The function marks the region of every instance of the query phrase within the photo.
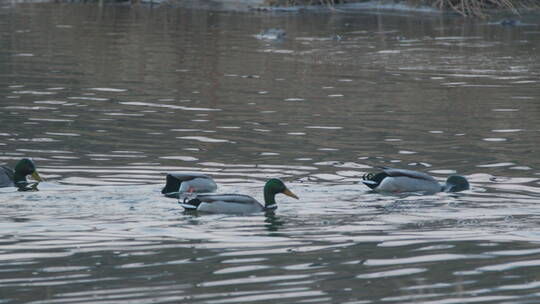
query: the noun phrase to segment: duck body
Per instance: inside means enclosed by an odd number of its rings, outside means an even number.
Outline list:
[[[439,192],[455,192],[469,189],[469,183],[463,176],[453,175],[447,179],[446,183],[441,185],[435,178],[425,173],[412,170],[402,169],[383,168],[383,171],[374,174],[370,173],[363,176],[363,183],[370,188],[378,192],[393,193],[416,192],[421,192],[425,194],[433,194]]]
[[[36,165],[30,158],[24,158],[17,162],[14,170],[6,166],[0,166],[0,187],[18,187],[22,191],[33,190],[37,190],[36,186],[37,184],[27,187],[31,184],[27,181],[26,177],[30,175],[38,182],[43,181],[36,169]]]
[[[15,186],[14,181],[14,170],[7,166],[0,166],[0,187],[13,187]]]
[[[264,205],[251,196],[239,194],[201,194],[190,199],[186,199],[179,204],[187,211],[197,211],[211,213],[225,213],[244,214],[262,212],[276,209],[277,205],[275,201],[275,195],[279,193],[298,199],[298,197],[287,188],[281,180],[277,179],[271,179],[265,184],[264,191],[264,197],[265,203]]]
[[[187,210],[194,210],[211,213],[253,213],[265,211],[267,209],[273,209],[277,208],[277,205],[273,205],[273,207],[267,208],[251,196],[238,194],[217,194],[213,195],[199,195],[185,203],[179,204]]]
[[[166,177],[166,184],[161,193],[168,197],[179,198],[180,194],[188,192],[199,193],[215,192],[217,188],[217,185],[213,179],[209,176],[205,174],[195,173],[168,173]]]

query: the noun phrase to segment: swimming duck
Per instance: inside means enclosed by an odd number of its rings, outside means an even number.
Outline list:
[[[383,171],[378,173],[371,173],[365,174],[362,178],[365,185],[378,192],[389,192],[393,193],[412,192],[422,192],[426,194],[432,194],[438,192],[456,192],[469,189],[469,183],[465,177],[457,175],[453,175],[449,176],[445,184],[441,185],[431,176],[425,173],[411,170],[401,169],[395,169],[383,167]]]
[[[200,193],[209,192],[213,192],[217,189],[217,185],[211,177],[207,175],[198,173],[169,173],[166,177],[166,183],[165,187],[161,191],[165,196],[174,198],[178,198],[181,193],[189,192]]]
[[[23,158],[15,164],[15,169],[13,170],[7,166],[0,166],[0,187],[13,187],[15,186],[19,188],[19,190],[36,190],[35,187],[31,189],[26,187],[29,185],[26,176],[30,175],[38,182],[42,181],[42,179],[36,170],[35,163],[31,159],[27,158]]]
[[[196,197],[189,200],[186,199],[179,204],[186,210],[194,210],[212,213],[240,213],[242,214],[260,212],[270,210],[274,210],[278,207],[275,201],[275,194],[282,193],[295,199],[299,199],[295,194],[290,191],[280,179],[273,178],[267,181],[264,187],[264,198],[265,204],[263,205],[251,196],[239,194],[219,194],[197,195]]]

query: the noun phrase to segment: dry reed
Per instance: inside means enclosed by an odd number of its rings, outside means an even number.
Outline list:
[[[518,9],[526,9],[537,8],[540,6],[540,2],[536,0],[435,0],[426,2],[432,6],[437,7],[441,10],[452,10],[464,16],[477,16],[484,17],[486,16],[485,12],[488,10],[508,10],[518,14]],[[410,1],[418,3],[418,0],[408,0]]]
[[[540,0],[382,0],[380,1],[393,2],[405,2],[413,6],[425,5],[435,7],[443,11],[453,11],[465,16],[470,16],[485,17],[488,10],[508,10],[518,14],[518,9],[536,9],[540,8]],[[332,7],[337,4],[356,2],[364,2],[369,0],[267,0],[267,4],[271,6],[277,6],[320,5]]]

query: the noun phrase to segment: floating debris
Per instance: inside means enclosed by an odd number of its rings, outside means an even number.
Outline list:
[[[285,39],[286,37],[286,32],[282,29],[275,28],[271,28],[271,29],[264,30],[254,36],[258,39],[265,40],[276,40],[280,41]]]

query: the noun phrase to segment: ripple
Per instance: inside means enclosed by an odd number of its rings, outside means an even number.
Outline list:
[[[492,111],[499,112],[514,112],[519,111],[519,109],[511,108],[501,108],[497,109],[492,109]]]
[[[225,263],[223,264],[230,263],[234,263],[232,264],[241,263],[246,263],[259,262],[264,261],[269,259],[266,258],[237,258],[233,259],[224,260],[220,263]]]
[[[138,106],[154,107],[161,108],[178,109],[188,111],[221,111],[221,109],[208,108],[198,107],[190,107],[173,105],[163,104],[154,103],[138,102],[120,102],[120,104]]]
[[[379,54],[399,54],[402,52],[399,50],[382,50],[377,52]]]
[[[140,158],[147,157],[144,155],[138,155],[120,154],[86,154],[86,156],[94,157],[98,157],[115,158]]]
[[[514,262],[500,264],[487,266],[480,267],[475,270],[483,272],[488,271],[506,271],[518,268],[529,267],[536,267],[540,266],[540,260],[536,259],[534,260],[529,260]]]
[[[111,116],[121,116],[136,117],[140,117],[144,116],[144,114],[134,113],[127,113],[113,112],[111,113],[104,113],[104,115]]]
[[[311,275],[276,275],[274,276],[246,277],[242,278],[204,282],[199,285],[202,287],[225,286],[243,284],[260,283],[264,282],[287,281],[309,278]]]
[[[335,126],[337,127],[331,126],[307,126],[304,128],[311,129],[318,129],[335,130],[339,130],[344,128],[342,127]]]
[[[49,135],[66,136],[74,137],[75,136],[80,136],[80,134],[72,133],[66,133],[50,132],[45,132],[45,134]]]
[[[92,97],[82,96],[79,96],[75,97],[68,97],[68,99],[79,100],[96,101],[108,101],[111,99],[106,98]]]
[[[511,133],[523,131],[522,129],[495,129],[493,130],[492,131],[492,132],[503,133]]]
[[[503,142],[508,140],[505,138],[482,138],[483,141],[494,142]]]
[[[42,269],[41,270],[41,271],[46,272],[61,272],[78,271],[85,270],[89,269],[89,267],[83,266],[55,266],[51,267],[46,267]]]
[[[40,101],[34,101],[34,103],[39,104],[45,104],[60,105],[68,103],[65,101],[50,100],[44,100]]]
[[[28,120],[32,121],[36,121],[53,122],[72,122],[75,120],[67,119],[62,119],[44,118],[29,118]]]
[[[38,91],[26,90],[22,90],[24,91],[15,91],[12,93],[17,94],[21,94],[38,95],[52,95],[56,94],[56,92]]]
[[[275,300],[276,298],[285,299],[308,297],[318,296],[327,294],[323,292],[315,290],[309,291],[301,291],[306,289],[302,289],[282,290],[270,291],[266,291],[260,294],[248,296],[242,296],[224,299],[222,300],[212,300],[207,302],[211,304],[230,303],[241,303],[261,301],[270,300]],[[315,302],[319,302],[319,299],[315,299]],[[324,300],[328,300],[326,297]]]
[[[75,153],[70,151],[57,150],[53,150],[37,149],[18,149],[15,151],[23,152],[27,152],[42,153],[61,154],[70,154]]]
[[[42,143],[49,142],[57,142],[60,140],[56,140],[51,138],[46,138],[39,137],[35,138],[17,138],[16,141],[25,142],[44,142]]]
[[[57,108],[50,107],[32,106],[31,107],[27,106],[8,106],[3,108],[7,109],[11,109],[28,110],[56,110]]]
[[[177,137],[177,138],[182,139],[193,140],[201,142],[210,143],[221,143],[225,142],[229,143],[233,143],[234,142],[224,139],[219,139],[206,137],[200,136],[185,136],[181,137]]]
[[[126,89],[108,88],[102,87],[104,88],[89,88],[88,90],[98,91],[103,92],[125,92],[128,90]]]
[[[408,155],[412,154],[416,154],[419,153],[415,151],[401,150],[397,152],[400,154],[404,154]]]
[[[195,161],[199,160],[198,158],[189,156],[162,156],[158,158],[165,159],[175,160],[188,161]]]
[[[431,170],[428,172],[435,174],[444,174],[448,175],[451,174],[455,174],[457,173],[456,170],[448,169],[442,169],[440,170]]]
[[[270,266],[260,265],[251,265],[249,266],[245,266],[233,267],[225,268],[215,271],[214,270],[214,274],[223,274],[236,273],[249,271],[248,272],[264,269],[266,269],[270,268]]]
[[[453,254],[432,254],[434,255],[417,256],[405,258],[393,259],[368,259],[363,265],[372,266],[396,265],[424,263],[429,262],[446,261],[455,260],[470,259],[487,258],[487,256],[475,255]]]
[[[486,164],[482,165],[478,165],[475,167],[486,168],[502,167],[506,167],[515,165],[515,163],[509,162],[502,162],[500,163]]]
[[[311,175],[312,177],[317,179],[330,181],[339,180],[343,179],[343,176],[336,175],[332,174],[326,174],[320,173],[322,174],[315,174]]]
[[[406,268],[402,269],[392,270],[365,274],[357,275],[356,278],[361,279],[365,279],[384,278],[400,276],[409,275],[420,273],[427,271],[427,269],[423,268]]]

